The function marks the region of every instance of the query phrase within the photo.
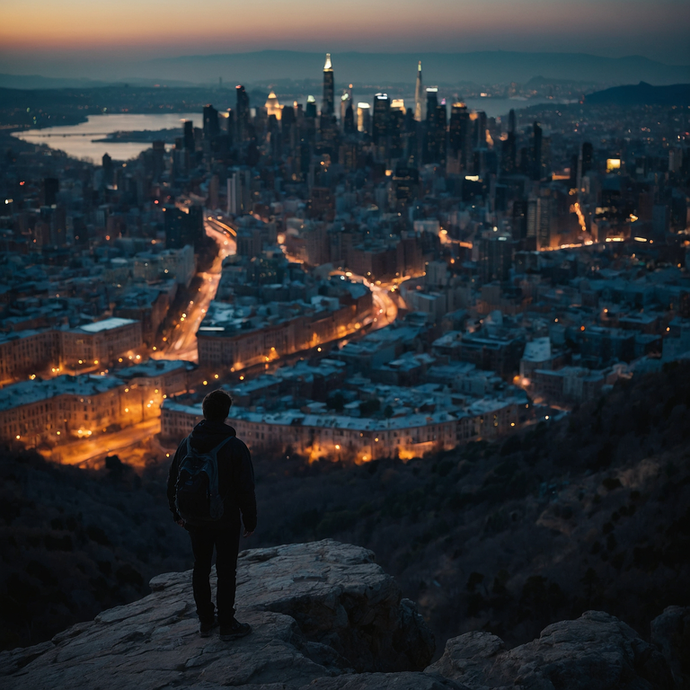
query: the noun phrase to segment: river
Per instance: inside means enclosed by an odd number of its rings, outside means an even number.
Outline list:
[[[47,144],[50,148],[62,150],[73,158],[84,159],[100,164],[103,154],[108,153],[114,160],[128,160],[136,157],[143,151],[151,147],[151,142],[112,142],[94,141],[117,131],[155,131],[166,129],[179,128],[182,136],[181,120],[191,119],[199,128],[202,124],[202,112],[194,113],[138,114],[115,114],[89,115],[87,121],[76,125],[60,126],[16,132],[12,135],[33,144]]]

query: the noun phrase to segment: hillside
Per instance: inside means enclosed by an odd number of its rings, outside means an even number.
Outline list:
[[[616,615],[646,637],[649,622],[670,604],[690,605],[690,366],[682,365],[617,385],[607,397],[583,407],[560,423],[539,425],[493,446],[483,442],[405,463],[392,459],[351,467],[324,461],[309,465],[297,456],[255,458],[260,527],[247,546],[255,547],[332,538],[373,549],[380,564],[399,581],[404,596],[416,601],[442,649],[447,638],[480,628],[500,636],[510,646],[531,640],[545,625],[595,608]],[[0,462],[0,556],[3,560],[0,611],[3,648],[40,643],[71,623],[89,619],[107,606],[134,600],[148,591],[146,581],[158,573],[192,566],[186,534],[171,521],[163,493],[167,466],[153,461],[141,477],[111,460],[111,469],[98,473],[51,465],[32,453],[4,453]]]
[[[257,462],[259,504],[261,509],[259,544],[333,537],[375,550],[379,562],[400,581],[405,595],[416,601],[439,639],[477,629],[489,630],[512,644],[526,642],[548,623],[595,608],[617,615],[645,635],[648,622],[669,604],[690,604],[690,367],[684,366],[618,385],[609,396],[576,411],[571,417],[548,427],[545,423],[492,447],[484,442],[405,464],[393,459],[350,468],[323,462],[306,468],[297,459]]]
[[[677,84],[665,86],[655,86],[641,81],[639,84],[619,86],[588,94],[585,100],[587,104],[598,105],[613,105],[620,106],[641,105],[690,106],[690,84]]]

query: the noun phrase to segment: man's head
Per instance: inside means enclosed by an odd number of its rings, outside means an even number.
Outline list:
[[[223,422],[227,417],[233,401],[229,394],[223,390],[219,389],[213,391],[206,395],[203,401],[202,406],[204,418],[210,421]]]

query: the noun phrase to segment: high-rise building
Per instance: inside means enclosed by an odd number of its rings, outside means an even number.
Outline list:
[[[513,202],[512,217],[512,238],[516,241],[525,239],[528,235],[527,229],[528,217],[528,204],[527,200],[521,199],[517,199]]]
[[[508,236],[504,234],[493,233],[479,239],[479,263],[481,279],[483,283],[495,281],[506,282],[510,277],[510,268],[512,264],[512,245]]]
[[[542,146],[543,132],[539,122],[534,121],[533,126],[532,149],[532,165],[533,167],[531,176],[533,180],[539,180],[542,176]]]
[[[485,111],[477,111],[476,115],[475,126],[476,137],[475,146],[477,148],[486,148],[487,144],[486,134],[487,130],[487,117]]]
[[[194,132],[193,121],[189,120],[185,120],[183,123],[183,135],[184,149],[189,152],[194,152],[195,148],[195,141]]]
[[[369,103],[363,102],[359,102],[357,109],[357,128],[359,132],[370,133],[371,131],[371,109]]]
[[[517,149],[516,126],[516,120],[515,111],[511,109],[509,115],[509,121],[506,139],[502,141],[501,152],[501,173],[508,175],[514,174],[517,170]]]
[[[419,61],[415,90],[415,108],[414,119],[419,122],[426,120],[426,105],[423,87],[421,61]]]
[[[235,169],[228,175],[227,182],[227,213],[237,216],[249,212],[251,178],[249,170],[245,169]]]
[[[322,115],[334,115],[334,74],[332,66],[330,53],[327,53],[323,72],[323,98],[321,111]]]
[[[231,108],[227,108],[227,115],[226,126],[228,138],[228,144],[231,149],[236,140],[236,132],[235,111]]]
[[[593,161],[593,145],[589,142],[583,142],[579,157],[576,157],[576,164],[575,185],[577,189],[581,189],[582,185],[582,178],[592,169]]]
[[[344,128],[345,116],[347,110],[348,104],[351,103],[349,94],[346,90],[340,98],[340,118],[341,128]]]
[[[473,172],[473,124],[470,113],[464,103],[458,102],[453,104],[451,111],[449,127],[449,155],[459,159],[460,169],[466,174]]]
[[[343,132],[346,134],[353,134],[356,130],[354,119],[354,112],[352,100],[348,99],[346,108],[343,119]]]
[[[426,116],[427,132],[425,149],[423,159],[424,163],[442,163],[446,157],[446,106],[444,100],[442,104],[438,102],[438,87],[430,87],[426,89],[427,99],[427,109]]]
[[[166,248],[171,249],[179,249],[186,245],[197,246],[200,239],[204,236],[203,213],[203,208],[200,206],[190,206],[187,213],[172,205],[164,207],[164,225],[166,240]]]
[[[317,115],[317,111],[316,100],[313,95],[308,95],[307,100],[305,112],[305,118],[311,118],[315,119]]]
[[[208,140],[212,139],[220,134],[218,115],[218,111],[210,104],[203,107],[203,138]]]
[[[113,181],[113,166],[112,159],[107,152],[102,156],[103,180],[103,186],[108,186],[112,185]]]
[[[384,145],[388,133],[390,109],[390,100],[387,94],[383,93],[377,93],[374,98],[373,118],[372,129],[372,138],[375,145]]]
[[[236,120],[238,139],[239,143],[248,137],[248,133],[250,120],[250,104],[249,97],[243,85],[236,85],[236,111],[237,115]]]
[[[266,112],[269,119],[273,115],[278,121],[281,120],[282,112],[282,107],[279,103],[278,99],[274,91],[271,90],[265,104]]]

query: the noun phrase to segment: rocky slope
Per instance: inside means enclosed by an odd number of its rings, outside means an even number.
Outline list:
[[[577,620],[550,625],[537,640],[508,651],[500,639],[488,633],[468,633],[448,642],[442,658],[430,667],[435,642],[411,602],[401,598],[399,585],[375,563],[373,553],[362,548],[326,540],[318,542],[247,551],[240,555],[238,571],[238,617],[254,626],[252,635],[234,643],[222,643],[216,635],[206,639],[198,638],[189,572],[162,574],[151,581],[152,594],[138,601],[102,612],[94,621],[78,624],[42,644],[0,654],[0,685],[8,690],[60,688],[103,690],[135,687],[141,690],[178,687],[211,690],[225,686],[257,690],[368,690],[392,688],[399,690],[474,690],[511,687],[551,690],[565,688],[657,690],[688,686],[682,653],[690,633],[690,610],[675,607],[655,621],[653,645],[642,640],[630,627],[605,613],[589,612]]]

